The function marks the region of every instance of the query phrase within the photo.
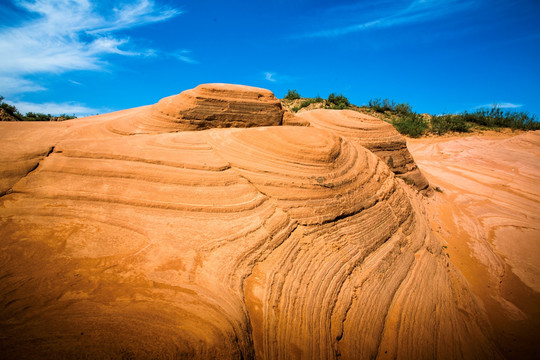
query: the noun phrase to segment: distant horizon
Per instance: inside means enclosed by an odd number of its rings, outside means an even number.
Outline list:
[[[21,102],[17,102],[13,103],[5,99],[3,101],[11,105],[14,105],[21,114],[32,113],[37,113],[46,114],[54,116],[63,115],[75,115],[79,118],[106,114],[108,113],[130,109],[131,108],[113,110],[108,112],[98,113],[83,113],[88,110],[81,106],[77,105],[73,106],[68,104],[74,112],[69,113],[65,112],[61,104],[50,103],[36,104]],[[472,112],[476,110],[498,108],[505,111],[516,112],[522,112],[521,105],[518,105],[506,103],[494,103],[492,104],[486,104],[469,109],[458,111],[451,113],[426,113],[430,115],[434,115],[457,114],[467,112]],[[351,105],[362,107],[369,107],[369,101],[378,99],[383,100],[387,99],[397,104],[401,102],[386,98],[370,98],[367,103],[357,104],[351,101]],[[304,96],[303,94],[299,94],[302,99],[321,97],[326,100],[329,96],[320,96],[319,94],[315,96]],[[283,96],[278,96],[274,94],[278,99],[283,100],[288,92],[290,90],[297,90],[295,89],[288,89]],[[538,115],[524,111],[535,118],[536,121],[540,121]],[[415,108],[414,104],[406,103],[411,107],[413,111],[418,112]],[[134,107],[147,106],[153,104],[142,104]],[[240,84],[229,84],[232,85],[250,86],[252,85]],[[347,96],[339,92],[333,92],[336,94]],[[171,95],[178,95],[180,93]]]
[[[0,47],[0,95],[22,112],[63,113],[81,116],[101,114],[155,103],[164,97],[174,95],[203,83],[232,83],[269,89],[279,98],[283,98],[289,89],[295,89],[304,97],[326,97],[331,93],[342,93],[355,105],[366,105],[370,99],[387,98],[399,103],[409,103],[417,113],[452,114],[500,104],[501,109],[527,112],[540,118],[540,99],[538,95],[540,52],[540,5],[537,1],[467,0],[435,0],[361,1],[339,0],[331,2],[299,0],[293,3],[280,0],[262,5],[251,2],[224,3],[217,1],[191,3],[167,0],[104,1],[68,0],[36,0],[32,1],[8,1],[1,4]]]

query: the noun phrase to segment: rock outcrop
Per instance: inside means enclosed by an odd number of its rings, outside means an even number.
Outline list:
[[[461,275],[454,268],[431,233],[417,193],[402,184],[384,162],[356,141],[330,129],[290,126],[220,129],[227,120],[205,123],[215,129],[171,133],[171,128],[155,126],[150,133],[123,137],[117,130],[121,124],[127,129],[148,115],[149,106],[92,118],[74,120],[56,124],[20,125],[27,135],[49,151],[34,151],[34,144],[22,141],[19,147],[1,148],[3,158],[24,159],[29,154],[38,161],[33,171],[19,171],[20,175],[0,199],[0,330],[0,350],[5,358],[183,358],[256,359],[455,358],[495,358],[499,355],[490,338],[489,325]],[[158,104],[163,114],[186,113],[184,104],[176,111],[168,100]],[[0,123],[2,140],[15,130]],[[50,138],[44,130],[54,125],[58,136]],[[246,118],[240,125],[267,124],[263,118],[252,123]],[[267,100],[262,98],[260,108],[266,108]],[[277,114],[268,121],[279,122]]]
[[[380,158],[391,168],[393,172],[402,177],[408,182],[414,185],[417,190],[423,190],[427,188],[429,184],[416,165],[412,156],[407,148],[406,142],[404,137],[398,133],[392,125],[374,117],[351,110],[331,110],[317,109],[296,114],[296,118],[300,118],[315,127],[329,130],[334,133],[352,140],[365,147],[374,153]]]
[[[119,119],[113,122],[110,128],[114,131],[123,134],[156,133],[236,127],[275,126],[281,125],[283,114],[281,103],[270,90],[247,86],[224,84],[204,84],[176,95],[162,99],[156,104],[145,108],[138,112]]]

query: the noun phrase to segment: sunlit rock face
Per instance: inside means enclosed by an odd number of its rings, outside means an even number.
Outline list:
[[[295,116],[309,123],[311,126],[328,130],[341,136],[349,139],[365,147],[374,153],[385,162],[394,173],[404,178],[418,190],[423,190],[427,188],[429,184],[416,165],[413,158],[407,148],[405,138],[397,132],[395,128],[390,124],[374,117],[351,110],[330,110],[318,109],[300,113]]]
[[[110,124],[110,129],[121,134],[156,133],[236,127],[275,126],[281,125],[283,116],[283,110],[280,102],[270,90],[241,85],[219,84],[203,84],[179,94],[162,99],[158,103],[136,113],[117,120]]]
[[[223,115],[232,124],[265,125],[254,128],[222,128],[223,121],[208,120],[202,131],[181,131],[156,124],[150,114],[157,108],[168,117],[178,112],[184,120],[190,105],[168,98],[157,105],[55,124],[1,124],[2,165],[11,176],[0,199],[0,330],[0,348],[4,358],[130,358],[303,359],[426,358],[494,358],[498,356],[489,336],[489,328],[465,281],[454,268],[431,233],[417,194],[395,176],[387,164],[355,139],[321,127],[280,126],[279,114],[258,117]],[[195,88],[208,95],[202,103],[213,104],[212,93],[221,105],[225,86],[207,85]],[[266,108],[273,95],[255,99],[249,91],[250,108]],[[137,135],[133,124],[153,124]]]

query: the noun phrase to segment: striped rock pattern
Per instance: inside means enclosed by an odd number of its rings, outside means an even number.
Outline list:
[[[296,117],[308,122],[311,126],[329,130],[334,133],[352,140],[365,147],[374,153],[386,163],[392,170],[396,174],[413,184],[416,189],[423,190],[427,188],[429,184],[416,165],[412,156],[408,150],[405,138],[398,133],[392,125],[374,117],[351,110],[331,110],[317,109],[296,114]]]
[[[214,358],[218,359],[361,358],[493,358],[499,356],[490,339],[489,328],[465,281],[448,260],[430,231],[417,193],[400,183],[382,160],[356,142],[326,129],[290,126],[224,129],[125,136],[111,130],[111,124],[143,116],[147,107],[112,114],[66,122],[54,129],[58,137],[47,136],[50,124],[18,124],[30,138],[42,140],[2,149],[2,156],[21,164],[37,143],[48,151],[31,153],[38,162],[34,170],[23,172],[0,199],[0,350],[5,358],[31,359],[50,358]],[[1,138],[15,130],[1,126]]]
[[[218,84],[203,84],[179,94],[161,99],[158,103],[116,120],[109,125],[112,131],[124,134],[157,133],[218,128],[268,126],[277,126],[282,124],[283,110],[280,102],[270,90],[240,85]]]

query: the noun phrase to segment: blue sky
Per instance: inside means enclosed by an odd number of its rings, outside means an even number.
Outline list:
[[[0,95],[24,112],[73,113],[80,115],[102,113],[155,103],[161,98],[178,93],[202,83],[219,82],[251,85],[270,89],[280,98],[293,88],[305,97],[326,96],[332,92],[342,93],[356,104],[365,104],[372,98],[387,98],[411,104],[416,112],[452,113],[497,103],[501,106],[540,115],[540,0],[485,0],[309,1],[305,0],[243,1],[182,1],[160,0],[104,1],[69,0],[0,0]]]

